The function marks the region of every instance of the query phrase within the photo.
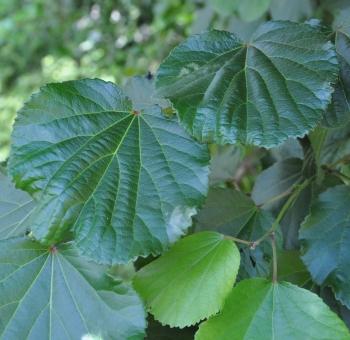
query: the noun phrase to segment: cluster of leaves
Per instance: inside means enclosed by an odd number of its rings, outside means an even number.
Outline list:
[[[27,102],[19,112],[13,131],[11,156],[0,175],[0,335],[4,339],[57,339],[68,338],[139,339],[145,336],[147,310],[160,324],[181,328],[189,326],[196,339],[350,339],[346,324],[350,307],[350,265],[349,160],[348,139],[350,119],[350,29],[341,25],[332,31],[317,21],[302,23],[275,20],[260,24],[247,43],[228,31],[213,30],[191,36],[174,48],[158,69],[155,82],[145,77],[133,78],[122,88],[110,82],[87,79],[46,85]],[[245,7],[232,1],[233,10],[243,15]],[[160,332],[155,320],[150,320],[149,332]],[[175,338],[185,334],[173,329]],[[259,167],[265,169],[253,180]]]

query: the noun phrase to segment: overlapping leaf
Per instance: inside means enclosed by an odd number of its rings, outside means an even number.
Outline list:
[[[92,264],[79,257],[75,249],[68,245],[59,246],[50,250],[35,242],[22,238],[14,238],[4,241],[0,241],[0,337],[5,340],[20,339],[47,339],[51,340],[95,338],[110,339],[144,339],[145,315],[140,299],[130,286],[120,285],[113,287],[113,281],[103,274],[106,268]]]
[[[169,56],[160,66],[157,77],[157,85],[159,92],[171,100],[178,111],[181,122],[191,134],[201,141],[214,141],[218,143],[234,143],[238,141],[269,147],[276,145],[290,137],[301,136],[317,124],[331,99],[332,85],[336,80],[338,68],[336,54],[332,45],[318,28],[310,25],[276,21],[265,23],[259,27],[248,44],[244,44],[231,33],[215,30],[191,37],[172,51]]]
[[[210,340],[214,339],[229,340],[257,339],[261,340],[282,339],[280,340],[312,339],[327,340],[331,339],[344,340],[350,339],[349,331],[344,324],[317,295],[308,291],[286,282],[278,283],[273,283],[263,279],[251,279],[240,282],[232,291],[227,299],[222,313],[203,323],[196,334],[195,340]]]
[[[150,311],[161,323],[182,328],[196,323],[205,318],[218,312],[222,306],[226,297],[233,285],[238,271],[240,258],[239,251],[232,241],[224,239],[223,235],[213,232],[200,232],[184,238],[176,243],[168,252],[139,271],[134,280],[134,287],[144,300]]]
[[[350,197],[350,188],[345,186],[338,186],[330,189],[320,195],[318,199],[312,206],[310,215],[306,219],[300,232],[300,239],[302,243],[304,251],[303,260],[316,283],[320,284],[330,285],[333,289],[337,298],[350,309],[350,249],[349,245],[350,241],[350,211],[349,207]]]
[[[195,143],[178,125],[176,118],[168,118],[163,115],[160,107],[143,102],[141,94],[133,94],[140,99],[134,105],[116,85],[98,80],[81,80],[46,86],[28,102],[20,112],[14,127],[12,152],[9,166],[10,172],[20,188],[40,197],[40,201],[31,224],[34,236],[45,243],[54,243],[62,238],[66,231],[73,228],[77,245],[84,254],[104,263],[125,262],[138,256],[162,252],[169,244],[180,236],[191,223],[191,216],[196,212],[196,208],[203,200],[207,189],[208,155],[206,146]]]
[[[196,217],[196,226],[197,230],[213,230],[230,235],[237,236],[257,210],[257,208],[253,201],[246,195],[239,191],[226,188],[210,188],[205,204]]]
[[[333,99],[327,113],[324,118],[323,123],[326,127],[337,127],[342,126],[350,120],[350,27],[342,28],[336,31],[335,45],[340,66],[340,75],[333,94]]]
[[[24,235],[28,230],[26,228],[26,222],[35,206],[34,200],[26,193],[15,188],[8,177],[0,173],[0,239],[4,239],[16,236]]]

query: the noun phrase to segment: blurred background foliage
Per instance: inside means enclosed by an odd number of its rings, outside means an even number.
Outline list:
[[[220,0],[96,0],[0,0],[0,161],[6,160],[9,152],[9,143],[11,128],[16,112],[30,95],[45,83],[88,77],[97,77],[123,84],[128,76],[155,72],[161,60],[167,55],[171,48],[190,34],[200,32],[209,28],[227,29],[233,31],[243,39],[248,39],[250,35],[261,22],[271,19],[284,19],[300,21],[313,17],[321,19],[324,23],[333,24],[333,18],[338,17],[334,25],[350,19],[349,0]]]

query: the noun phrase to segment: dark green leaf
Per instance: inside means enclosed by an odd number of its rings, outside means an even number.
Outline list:
[[[232,241],[224,239],[223,235],[213,232],[200,232],[187,237],[179,241],[166,253],[156,260],[142,268],[136,275],[133,283],[136,290],[144,300],[151,314],[161,323],[182,328],[196,323],[218,312],[221,308],[227,295],[230,291],[235,281],[239,266],[240,256],[238,249]]]
[[[329,107],[328,112],[324,115],[323,125],[327,127],[337,127],[342,126],[350,120],[350,27],[339,29],[336,33],[335,43],[340,69],[340,75],[334,91],[331,105]]]
[[[302,170],[303,160],[296,158],[290,158],[276,163],[262,172],[257,178],[252,193],[252,198],[257,205],[261,205],[268,209],[278,206],[285,197],[284,195],[288,193],[294,185],[301,182],[302,178]]]
[[[263,279],[251,279],[240,282],[232,291],[227,299],[222,313],[203,323],[196,334],[195,340],[211,340],[215,339],[226,340],[256,339],[263,340],[279,339],[284,340],[309,339],[328,340],[332,339],[343,340],[350,340],[349,332],[344,324],[317,295],[289,283],[285,282],[275,284]]]
[[[17,190],[11,182],[9,178],[0,173],[0,239],[6,239],[15,236],[24,235],[28,231],[26,227],[26,222],[35,206],[33,199],[26,193],[20,190]]]
[[[75,249],[68,245],[59,246],[48,249],[37,243],[23,238],[14,238],[0,242],[0,339],[58,339],[78,339],[91,338],[116,339],[143,339],[145,324],[145,313],[139,298],[130,286],[125,285],[113,286],[113,281],[103,274],[107,268],[90,263],[79,257]]]
[[[82,80],[46,86],[28,102],[20,112],[14,127],[12,152],[9,169],[19,187],[41,198],[35,213],[35,219],[30,222],[35,237],[45,243],[54,243],[61,239],[66,231],[72,229],[75,233],[75,240],[80,251],[102,263],[113,263],[126,262],[138,256],[160,253],[181,235],[191,223],[191,216],[195,214],[196,208],[204,199],[207,190],[208,158],[207,147],[193,142],[178,125],[177,120],[164,117],[159,106],[151,106],[142,99],[136,103],[136,108],[116,85],[98,80]]]
[[[290,250],[286,251],[284,250],[279,252],[277,257],[278,259],[278,276],[281,281],[286,281],[290,282],[299,286],[303,286],[311,280],[311,278],[307,269],[302,261],[300,257],[300,252],[297,250]]]
[[[158,71],[157,84],[160,93],[170,99],[179,113],[180,121],[191,134],[201,141],[214,141],[220,144],[240,142],[270,147],[281,143],[289,137],[302,136],[317,124],[331,99],[332,88],[331,84],[335,82],[338,69],[335,49],[319,29],[310,25],[287,22],[267,22],[259,27],[248,44],[243,44],[235,35],[222,31],[212,31],[193,36],[175,48],[161,65]]]
[[[350,239],[350,211],[349,207],[350,197],[350,188],[345,186],[339,186],[329,189],[320,195],[318,199],[313,203],[310,214],[303,224],[300,233],[300,239],[302,243],[304,254],[302,258],[316,283],[320,285],[324,284],[332,287],[337,298],[349,308],[350,306],[350,249],[349,245]]]
[[[242,192],[228,188],[210,188],[208,196],[205,204],[196,217],[196,226],[197,230],[214,230],[226,234],[236,236],[247,223],[254,214],[257,208],[252,200]]]

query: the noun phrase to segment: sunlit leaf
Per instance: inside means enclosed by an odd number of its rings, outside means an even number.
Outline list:
[[[229,340],[257,339],[261,340],[282,339],[280,340],[313,339],[326,340],[333,339],[346,340],[350,339],[349,331],[344,324],[317,295],[287,282],[275,283],[262,279],[251,279],[240,282],[232,291],[227,299],[222,313],[203,323],[196,334],[195,340],[210,340],[214,339]]]
[[[237,248],[233,242],[224,238],[223,235],[213,232],[200,232],[187,237],[179,241],[166,253],[156,260],[147,265],[138,272],[134,280],[134,286],[136,290],[144,300],[151,314],[161,323],[182,328],[196,323],[218,312],[221,308],[227,295],[233,286],[239,267],[240,256]]]

